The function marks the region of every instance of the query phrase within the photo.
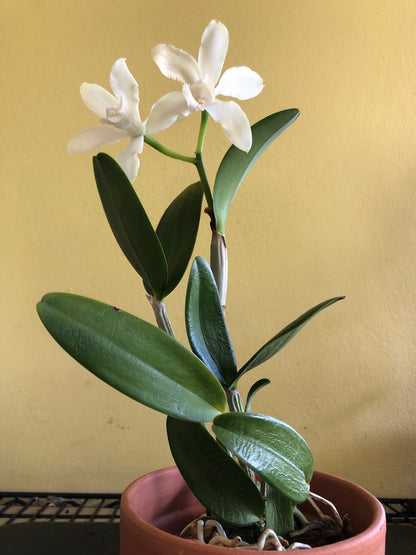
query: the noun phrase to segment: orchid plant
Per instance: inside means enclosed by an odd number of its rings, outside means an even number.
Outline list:
[[[311,318],[343,297],[331,298],[313,307],[273,336],[241,367],[237,363],[225,320],[225,310],[228,266],[225,228],[230,205],[247,172],[262,153],[300,115],[297,109],[284,110],[266,117],[251,127],[241,107],[234,100],[220,100],[219,95],[242,100],[256,97],[263,89],[263,81],[257,73],[246,67],[234,67],[222,72],[229,41],[228,29],[213,19],[204,31],[197,60],[186,51],[161,43],[152,50],[152,57],[164,76],[182,83],[182,90],[170,92],[155,102],[144,122],[139,115],[139,88],[124,59],[115,61],[110,76],[111,93],[96,84],[83,83],[80,89],[82,100],[101,120],[100,125],[82,130],[68,143],[69,152],[91,151],[127,138],[129,142],[116,160],[102,152],[93,157],[95,179],[103,207],[114,235],[124,254],[142,279],[145,290],[155,314],[156,326],[109,304],[67,293],[49,293],[37,304],[38,314],[49,332],[62,347],[88,370],[123,393],[143,404],[167,415],[167,434],[172,454],[181,473],[195,495],[218,521],[236,528],[254,526],[260,531],[271,528],[278,535],[288,534],[295,526],[296,506],[309,498],[314,459],[306,442],[293,428],[275,418],[251,412],[253,397],[270,381],[264,377],[253,384],[244,403],[238,389],[240,379],[280,351]],[[157,227],[153,227],[132,185],[137,175],[144,143],[166,156],[193,165],[199,178],[182,191],[166,209]],[[203,198],[210,221],[212,235],[210,263],[196,256],[190,271],[185,302],[185,322],[190,348],[176,341],[164,300],[182,280],[191,259],[198,230]],[[195,154],[185,155],[165,147],[152,136],[196,112],[202,113]],[[209,116],[222,127],[223,132],[232,144],[220,163],[213,188],[209,184],[203,161],[203,147]]]

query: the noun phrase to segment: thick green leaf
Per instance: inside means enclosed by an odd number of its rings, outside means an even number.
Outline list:
[[[261,415],[248,413],[225,413],[214,418],[213,425],[213,432],[221,443],[244,463],[251,468],[264,480],[274,488],[295,503],[300,503],[306,500],[309,493],[309,484],[313,471],[313,459],[309,448],[304,439],[292,428],[286,424],[273,418]]]
[[[297,109],[290,109],[275,113],[258,122],[252,126],[252,146],[249,152],[245,152],[232,145],[225,155],[221,163],[216,176],[213,192],[213,203],[216,226],[216,230],[224,236],[227,217],[230,205],[240,185],[247,173],[254,163],[268,146],[288,127],[296,120],[300,113]]]
[[[245,412],[251,412],[251,407],[254,397],[258,391],[267,385],[271,383],[269,379],[265,378],[264,378],[255,382],[251,387],[247,395],[247,399],[245,408]]]
[[[105,382],[132,398],[160,412],[185,419],[199,421],[210,421],[213,417],[226,410],[226,397],[220,384],[208,369],[186,348],[166,333],[149,323],[109,305],[85,297],[62,293],[49,293],[37,305],[38,313],[45,326],[54,338],[72,357]]]
[[[194,262],[190,274],[187,291],[185,312],[186,326],[189,341],[193,351],[210,369],[222,384],[228,385],[237,377],[237,367],[233,349],[226,325],[214,277],[208,264],[203,258],[197,257]]]
[[[279,492],[270,487],[268,489],[266,508],[266,527],[274,530],[277,535],[283,536],[295,529],[294,518],[294,511],[296,504]]]
[[[198,182],[189,186],[172,202],[163,215],[156,230],[158,236],[166,257],[168,269],[168,277],[163,296],[167,296],[178,284],[182,278],[191,257],[197,234],[199,225],[203,192],[202,182]]]
[[[246,362],[239,372],[234,384],[248,371],[265,362],[282,349],[302,328],[305,324],[321,311],[338,301],[346,298],[342,296],[340,297],[336,297],[323,302],[310,309],[297,319],[287,326],[271,339],[253,355],[248,362]]]
[[[95,177],[102,204],[114,235],[121,249],[134,268],[143,279],[147,289],[156,299],[161,299],[168,279],[168,271],[166,259],[158,237],[151,224],[144,209],[137,196],[129,180],[115,160],[106,154],[100,152],[93,160]]]
[[[194,494],[205,507],[222,521],[235,526],[248,526],[261,520],[264,512],[264,502],[257,488],[248,476],[242,469],[213,438],[203,424],[183,421],[168,417],[167,424],[168,438],[172,454],[183,477]]]

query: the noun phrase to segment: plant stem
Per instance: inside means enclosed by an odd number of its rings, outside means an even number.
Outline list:
[[[153,309],[158,327],[173,337],[175,337],[169,318],[167,312],[166,307],[163,301],[159,300],[154,297],[150,295],[146,295],[146,296],[150,303]]]
[[[203,161],[202,154],[197,152],[196,155],[196,160],[195,164],[200,178],[200,180],[203,186],[204,193],[208,208],[211,211],[213,211],[213,201],[211,192],[204,165]]]
[[[241,396],[238,390],[234,389],[227,389],[229,388],[225,389],[228,404],[230,411],[231,412],[244,412]]]
[[[144,135],[144,141],[150,146],[165,155],[171,158],[179,160],[196,165],[196,157],[192,157],[186,156],[169,149],[160,143],[149,135]]]
[[[213,230],[212,233],[210,259],[210,264],[217,286],[221,304],[224,312],[226,305],[226,301],[228,278],[228,256],[226,242],[224,236],[215,230]]]
[[[197,146],[196,152],[198,153],[202,153],[203,146],[205,138],[208,123],[209,117],[209,113],[205,110],[201,112],[201,121]]]
[[[209,118],[208,112],[202,110],[201,115],[201,120],[199,133],[196,151],[196,159],[195,163],[201,182],[203,186],[205,196],[208,208],[212,213],[213,209],[213,201],[211,192],[205,169],[202,156],[202,152]]]

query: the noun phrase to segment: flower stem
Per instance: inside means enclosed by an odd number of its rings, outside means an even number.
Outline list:
[[[201,121],[198,140],[196,152],[198,153],[202,153],[203,146],[206,133],[207,126],[208,124],[209,116],[208,112],[204,110],[204,111],[201,112]]]
[[[213,201],[211,192],[205,169],[202,156],[202,152],[209,118],[209,114],[205,110],[201,112],[201,121],[197,145],[196,152],[196,159],[195,163],[201,182],[203,186],[205,196],[208,208],[212,213],[213,209]]]
[[[168,157],[190,163],[196,165],[196,157],[192,157],[186,156],[169,149],[160,143],[149,135],[144,135],[144,141],[150,146],[163,154]]]
[[[203,186],[204,193],[208,208],[213,213],[213,201],[212,196],[207,177],[202,157],[202,153],[196,153],[196,166],[201,182]]]
[[[154,297],[150,295],[146,295],[146,296],[150,303],[153,309],[155,316],[156,322],[159,328],[167,333],[173,337],[175,337],[166,309],[166,306],[163,301],[159,300]]]

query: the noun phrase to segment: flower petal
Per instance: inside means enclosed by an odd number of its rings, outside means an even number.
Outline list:
[[[165,129],[182,119],[189,114],[186,101],[182,93],[178,91],[175,91],[167,94],[160,98],[152,107],[147,119],[143,124],[147,134],[153,134]]]
[[[160,44],[152,49],[152,55],[153,59],[158,66],[163,75],[169,78],[177,80],[183,83],[192,83],[200,79],[200,73],[198,65],[195,59],[188,53],[171,45]]]
[[[212,20],[208,25],[202,36],[198,59],[198,63],[202,76],[207,76],[210,82],[211,86],[215,86],[221,73],[228,49],[229,41],[229,36],[227,28],[220,22],[216,20]]]
[[[69,154],[77,152],[87,152],[95,150],[106,144],[116,143],[129,136],[125,131],[113,127],[97,126],[82,129],[78,134],[74,136],[68,144],[68,150]]]
[[[113,65],[110,75],[110,84],[115,96],[120,100],[119,111],[126,119],[140,122],[139,111],[138,113],[139,93],[138,84],[128,69],[126,62],[124,58],[119,58]]]
[[[215,90],[216,95],[220,94],[226,96],[231,96],[240,100],[244,100],[255,97],[262,91],[264,85],[261,76],[246,66],[241,67],[234,67],[225,71],[220,80]]]
[[[118,109],[119,103],[115,97],[105,89],[97,84],[83,83],[80,88],[81,97],[83,101],[88,108],[102,119],[106,118],[108,109]]]
[[[137,154],[142,152],[143,146],[143,135],[138,137],[133,137],[127,146],[117,157],[117,161],[131,182],[133,182],[137,176],[140,163],[139,159]]]
[[[110,85],[116,97],[119,98],[123,95],[127,95],[132,102],[137,103],[139,102],[139,91],[137,83],[127,66],[125,58],[119,58],[113,65],[110,75]]]
[[[216,122],[220,123],[224,133],[229,140],[238,148],[246,152],[250,150],[252,142],[252,137],[250,125],[246,115],[238,104],[233,101],[222,101],[215,99],[206,109]]]

